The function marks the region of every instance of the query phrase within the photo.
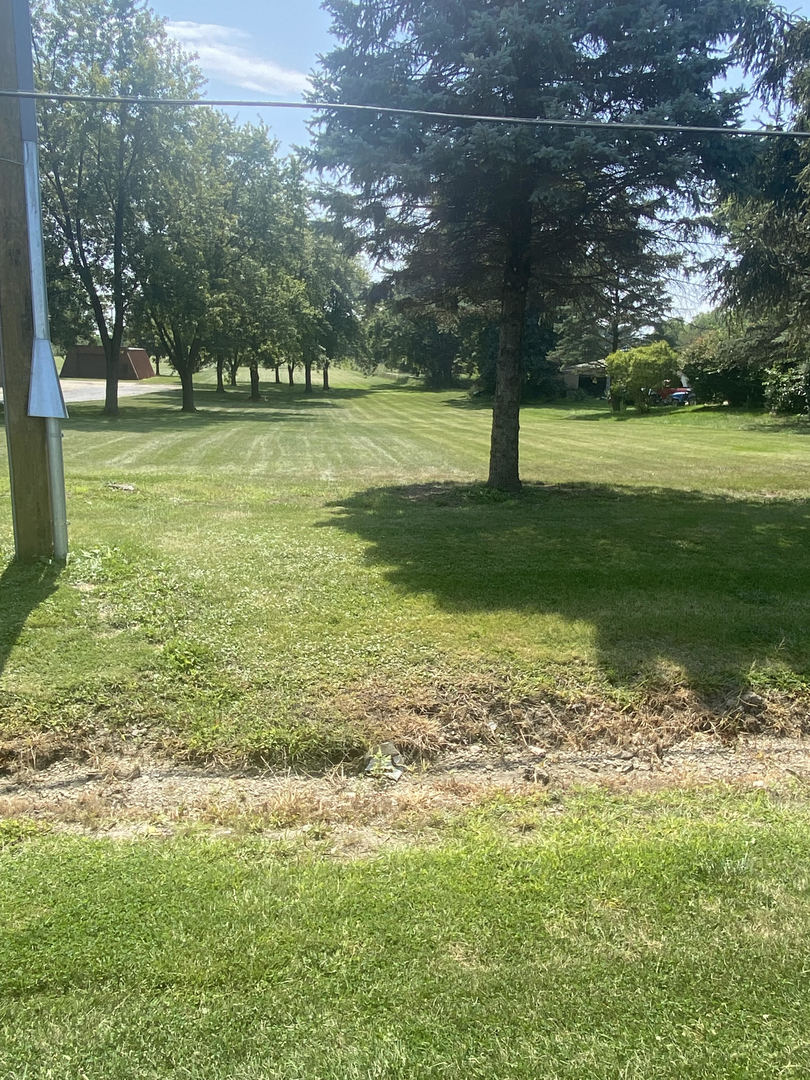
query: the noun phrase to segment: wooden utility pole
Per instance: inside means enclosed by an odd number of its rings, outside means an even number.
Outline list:
[[[49,435],[52,441],[54,423],[41,416],[28,416],[34,337],[34,317],[25,179],[21,102],[15,98],[0,98],[0,375],[2,379],[16,556],[22,562],[39,558],[65,558],[60,541],[58,522],[54,517],[53,446],[49,449]],[[18,89],[22,85],[15,40],[19,41],[20,6],[15,0],[0,0],[0,89]],[[15,35],[15,8],[18,20]]]

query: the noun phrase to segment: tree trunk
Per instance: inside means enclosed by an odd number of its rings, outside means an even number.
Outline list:
[[[279,385],[281,381],[280,378],[280,364],[275,364],[274,369],[275,383]]]
[[[531,208],[528,202],[517,204],[513,210],[509,252],[504,271],[501,308],[499,348],[496,370],[496,384],[493,411],[488,487],[515,493],[521,489],[519,474],[519,417],[523,370],[522,351],[527,302],[527,294],[531,270],[530,248]]]
[[[123,337],[123,304],[116,303],[116,307],[112,333],[109,337],[102,336],[102,342],[104,349],[106,365],[105,403],[103,411],[103,415],[114,417],[119,416],[118,391],[121,346]]]
[[[260,379],[259,374],[258,361],[252,360],[249,365],[250,383],[251,386],[250,401],[260,401]]]
[[[427,386],[432,389],[440,390],[453,388],[454,382],[454,366],[456,357],[455,352],[448,355],[438,355],[434,357],[426,373],[425,380]]]
[[[294,386],[294,365],[289,364],[287,365],[288,375],[288,381],[290,386]]]
[[[454,375],[455,355],[451,355],[443,359],[440,369],[440,389],[452,389],[454,385]]]
[[[229,384],[232,388],[237,386],[237,374],[240,366],[241,366],[238,356],[229,361],[228,365],[229,373]]]
[[[327,359],[323,364],[322,375],[323,373],[323,388],[326,392],[330,389],[329,380],[329,371],[330,363]]]
[[[216,359],[216,369],[217,389],[217,393],[221,394],[225,394],[224,377],[224,355],[219,354]]]
[[[94,262],[85,249],[82,237],[83,228],[82,219],[75,219],[59,172],[56,168],[53,173],[53,181],[61,212],[60,226],[74,267],[87,295],[105,355],[105,377],[106,381],[104,415],[118,416],[118,359],[123,332],[122,232],[123,228],[123,212],[121,207],[116,207],[113,234],[113,330],[111,335],[108,323],[108,312],[100,297],[91,268]]]
[[[122,136],[119,140],[117,156],[118,178],[113,230],[113,263],[112,286],[113,310],[113,331],[108,344],[109,350],[106,355],[107,363],[104,415],[115,416],[119,415],[118,390],[121,345],[123,338],[125,305],[124,300],[123,239],[125,207],[127,200],[127,182],[124,166],[124,140]],[[123,131],[126,108],[121,109],[121,126]]]
[[[156,376],[160,376],[160,358],[156,356],[154,359],[154,367]]]
[[[182,400],[181,411],[186,412],[195,412],[192,365],[185,363],[178,365],[175,360],[175,367],[180,377],[181,383]]]
[[[305,381],[305,393],[312,393],[313,389],[312,380],[312,361],[304,361]]]
[[[114,417],[119,416],[118,397],[118,390],[120,363],[120,349],[123,327],[116,327],[111,338],[105,344],[106,375],[105,402],[102,415]]]

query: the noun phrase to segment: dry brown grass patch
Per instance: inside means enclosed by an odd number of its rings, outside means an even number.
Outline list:
[[[511,742],[545,747],[581,750],[594,745],[647,748],[656,753],[698,733],[711,733],[730,743],[743,733],[794,737],[810,733],[810,703],[790,695],[742,691],[711,703],[686,687],[649,695],[637,703],[624,705],[596,696],[581,696],[574,700],[552,692],[517,698],[505,684],[461,679],[400,688],[373,682],[345,691],[334,705],[344,717],[367,733],[369,745],[386,739],[394,742],[402,753],[414,760],[429,760],[457,747],[477,743],[494,747]]]

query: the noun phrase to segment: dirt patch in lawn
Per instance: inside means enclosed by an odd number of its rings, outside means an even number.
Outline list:
[[[686,688],[675,688],[665,693],[650,694],[639,703],[625,706],[596,695],[568,697],[551,692],[533,696],[517,697],[497,682],[454,680],[396,690],[374,681],[347,690],[332,705],[353,728],[366,732],[369,742],[392,738],[404,753],[432,759],[456,751],[459,747],[479,742],[495,747],[539,745],[551,749],[584,750],[595,744],[660,752],[696,734],[710,734],[729,744],[744,735],[764,735],[795,738],[810,734],[810,713],[807,702],[794,696],[776,693],[760,694],[748,689],[709,700]]]
[[[546,796],[552,809],[564,802],[565,793],[588,784],[617,792],[649,791],[664,788],[724,784],[747,788],[773,789],[810,782],[810,739],[741,734],[732,745],[715,734],[697,733],[674,745],[639,748],[593,744],[585,748],[545,747],[533,743],[471,744],[446,753],[434,762],[409,765],[397,782],[365,776],[362,765],[337,768],[320,775],[197,767],[151,757],[146,751],[103,750],[82,761],[72,758],[32,761],[0,776],[0,817],[31,818],[71,831],[119,836],[172,833],[201,826],[227,831],[311,837],[338,853],[364,852],[401,843],[439,828],[460,811],[504,797]]]
[[[797,698],[769,697],[746,691],[717,703],[706,703],[685,690],[628,709],[596,699],[567,700],[552,694],[516,700],[497,685],[447,683],[400,691],[376,683],[354,688],[329,706],[370,747],[389,739],[402,757],[399,780],[366,775],[363,756],[316,772],[269,769],[261,751],[204,758],[190,753],[169,733],[145,727],[88,730],[73,735],[45,733],[0,740],[0,818],[31,818],[68,830],[125,835],[147,832],[172,833],[191,827],[334,838],[338,847],[364,850],[429,832],[465,809],[501,798],[531,795],[554,800],[583,784],[627,792],[716,784],[773,789],[810,780],[810,733],[806,704]]]

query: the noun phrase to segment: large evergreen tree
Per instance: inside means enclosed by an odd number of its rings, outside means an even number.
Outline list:
[[[574,294],[583,263],[596,246],[605,258],[622,256],[657,215],[686,199],[699,204],[715,176],[734,168],[740,151],[734,139],[675,132],[664,134],[425,119],[369,112],[326,112],[315,124],[314,163],[336,171],[355,197],[339,196],[338,211],[363,227],[368,246],[379,259],[405,260],[414,272],[442,273],[446,285],[475,300],[500,298],[500,328],[489,475],[490,486],[519,489],[518,440],[523,339],[528,303],[541,313]],[[715,89],[718,79],[737,61],[749,62],[769,35],[769,8],[757,0],[642,0],[630,4],[583,0],[326,0],[339,45],[323,58],[314,94],[330,101],[484,115],[725,126],[738,119],[740,95]]]
[[[556,324],[558,339],[552,358],[563,364],[591,363],[604,359],[608,353],[643,343],[644,337],[664,322],[672,305],[667,287],[681,263],[679,255],[665,247],[650,243],[629,252],[623,262],[600,259],[598,251],[589,254],[578,283],[578,296],[560,312]]]

